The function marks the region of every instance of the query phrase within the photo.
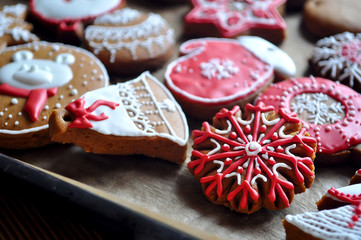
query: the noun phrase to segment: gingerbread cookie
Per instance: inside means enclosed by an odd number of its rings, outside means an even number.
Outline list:
[[[122,0],[109,0],[105,1],[101,0],[78,0],[74,1],[62,0],[30,0],[30,10],[33,16],[37,19],[39,24],[51,31],[56,32],[58,42],[59,41],[78,43],[82,38],[84,25],[85,25],[91,20],[97,17],[112,11],[124,5],[126,1]]]
[[[166,88],[149,73],[145,72],[134,80],[92,91],[87,93],[77,100],[70,104],[63,110],[54,110],[49,120],[51,139],[56,142],[67,143],[74,143],[82,147],[85,151],[104,154],[118,154],[122,155],[135,154],[141,154],[153,157],[165,159],[179,164],[183,163],[186,157],[188,134],[188,128],[186,119],[180,107]]]
[[[223,109],[214,116],[212,127],[208,122],[204,122],[201,130],[193,130],[193,138],[194,142],[191,160],[188,164],[189,170],[201,182],[203,191],[207,198],[213,203],[226,206],[233,210],[244,213],[253,213],[264,207],[268,209],[281,209],[289,206],[293,199],[294,194],[303,192],[312,185],[314,178],[314,171],[313,161],[316,150],[316,140],[308,135],[300,120],[296,118],[296,114],[288,112],[284,109],[274,112],[275,108],[261,103],[255,106],[247,104],[243,113],[237,105],[231,110]]]
[[[355,175],[351,178],[350,184],[352,184],[361,183],[361,169],[357,170],[359,171],[356,171]]]
[[[36,42],[27,44],[9,47],[0,53],[0,147],[14,149],[24,149],[42,146],[50,143],[50,139],[48,135],[48,117],[53,109],[65,106],[82,94],[90,90],[102,87],[108,84],[108,75],[103,65],[90,53],[82,49],[71,46],[53,43],[41,42]]]
[[[305,3],[304,10],[304,20],[305,26],[308,30],[312,34],[317,37],[325,37],[340,33],[347,31],[350,32],[357,33],[361,32],[361,24],[360,26],[361,18],[360,12],[361,10],[361,2],[358,0],[309,0]]]
[[[347,32],[322,39],[317,42],[316,47],[313,51],[309,63],[310,61],[311,68],[314,75],[327,78],[335,81],[339,81],[359,92],[361,92],[361,56],[359,53],[361,50],[361,34],[355,34]]]
[[[257,101],[273,106],[277,109],[281,108],[285,108],[296,113],[307,128],[310,135],[318,140],[316,163],[331,165],[349,161],[353,148],[357,145],[361,143],[361,121],[361,96],[356,92],[350,88],[337,82],[321,78],[305,78],[291,79],[271,85],[264,93],[260,95]]]
[[[27,13],[27,9],[26,5],[22,4],[18,4],[14,5],[7,5],[3,6],[0,10],[0,50],[4,49],[5,47],[14,45],[21,44],[38,40],[37,36],[36,36],[30,32],[33,27],[31,24],[24,21]]]
[[[295,215],[287,215],[283,221],[287,236],[286,239],[360,239],[361,233],[361,184],[359,183],[337,189],[333,188],[329,189],[325,196],[317,203],[319,212],[312,212]]]
[[[236,39],[206,38],[191,40],[184,43],[180,46],[180,51],[183,56],[169,64],[165,74],[166,84],[186,112],[194,117],[201,119],[209,119],[223,107],[229,108],[235,105],[240,105],[243,107],[246,103],[250,102],[274,80],[274,73],[279,76],[285,77],[289,77],[295,74],[296,68],[291,58],[277,47],[265,40],[257,37],[247,36],[243,36]]]
[[[282,14],[286,0],[256,0],[252,1],[246,0],[192,0],[193,8],[185,17],[186,33],[192,36],[201,37],[220,37],[233,38],[242,35],[255,35],[266,39],[274,43],[280,43],[285,39],[286,26],[285,22],[281,16],[280,11]]]
[[[140,73],[146,70],[154,69],[161,66],[172,56],[174,48],[174,32],[160,15],[152,13],[146,14],[130,8],[125,8],[120,10],[117,10],[112,13],[96,18],[93,25],[87,27],[85,31],[85,38],[86,48],[95,54],[105,65],[109,71],[121,74],[129,74]]]

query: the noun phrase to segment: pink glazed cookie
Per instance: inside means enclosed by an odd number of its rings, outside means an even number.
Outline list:
[[[297,113],[298,116],[307,127],[310,134],[318,140],[317,153],[315,163],[321,163],[327,165],[331,165],[348,161],[355,146],[361,143],[361,120],[361,96],[351,88],[336,82],[322,78],[317,78],[311,77],[309,78],[301,78],[288,80],[274,84],[263,93],[257,100],[257,102],[264,102],[265,104],[274,106],[277,108],[285,108]]]
[[[84,25],[85,25],[91,20],[97,17],[112,11],[122,6],[126,2],[123,0],[78,0],[74,1],[62,0],[30,0],[30,10],[32,15],[38,20],[40,24],[48,28],[48,30],[57,32],[57,41],[73,42],[77,42],[82,38]]]
[[[283,11],[286,0],[200,0],[192,0],[193,8],[185,17],[186,29],[186,33],[193,36],[203,36],[222,37],[233,38],[242,35],[254,35],[262,37],[274,43],[280,43],[285,39],[286,25],[281,15]]]
[[[180,51],[183,56],[169,64],[165,74],[166,84],[181,105],[185,112],[199,119],[209,119],[223,107],[229,108],[235,105],[241,105],[242,108],[246,103],[251,101],[271,83],[274,78],[274,74],[283,78],[290,77],[294,75],[296,68],[291,58],[281,50],[269,42],[259,37],[243,36],[237,39],[207,38],[191,40],[184,43],[180,46]]]

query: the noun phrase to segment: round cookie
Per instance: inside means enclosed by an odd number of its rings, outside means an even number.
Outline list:
[[[345,162],[350,160],[351,152],[355,146],[361,143],[361,96],[352,89],[337,82],[321,78],[305,78],[291,79],[271,85],[264,93],[260,95],[257,101],[273,106],[277,109],[284,108],[297,113],[298,116],[307,128],[310,135],[314,137],[318,140],[317,153],[315,163],[320,163],[326,165],[330,165]]]
[[[4,49],[5,47],[35,41],[39,40],[37,36],[36,36],[30,32],[33,28],[32,24],[28,23],[24,21],[26,17],[27,13],[27,9],[26,5],[22,4],[18,4],[14,5],[7,5],[3,6],[0,10],[0,23],[1,27],[0,36],[0,50]]]
[[[340,33],[347,31],[350,32],[357,33],[361,32],[361,24],[360,26],[361,18],[360,12],[361,10],[361,2],[358,0],[308,0],[304,6],[304,23],[309,32],[318,37],[325,37]]]
[[[48,135],[48,118],[52,110],[66,105],[86,92],[90,90],[102,87],[108,84],[108,76],[103,64],[89,52],[80,48],[56,43],[37,42],[27,44],[9,47],[0,53],[0,148],[23,149],[43,146],[50,143],[50,138]]]
[[[242,0],[192,0],[193,9],[185,16],[185,32],[189,35],[197,37],[220,37],[233,38],[242,35],[253,35],[262,37],[274,43],[280,43],[286,38],[286,25],[280,13],[283,13],[286,0],[258,0],[254,1]]]
[[[211,38],[206,38],[190,40],[184,43],[180,47],[180,51],[184,56],[177,59],[168,65],[165,75],[166,84],[177,100],[181,104],[184,111],[195,118],[204,119],[209,119],[223,107],[228,108],[238,104],[242,106],[251,101],[272,82],[274,78],[274,74],[284,77],[289,77],[295,74],[295,66],[291,58],[277,47],[265,40],[257,37],[247,36],[242,36],[237,39]]]
[[[314,178],[314,171],[313,161],[316,150],[316,139],[309,136],[296,114],[288,112],[284,109],[275,112],[273,106],[265,106],[262,102],[255,106],[247,104],[243,113],[237,105],[231,110],[223,109],[213,117],[213,126],[204,121],[201,130],[193,130],[193,137],[194,142],[191,160],[188,164],[188,168],[200,182],[205,195],[213,203],[226,206],[233,210],[244,213],[252,213],[264,208],[275,210],[288,207],[293,200],[294,194],[303,192],[312,185]]]
[[[42,25],[46,27],[48,31],[56,32],[58,42],[59,41],[78,43],[82,37],[84,24],[86,25],[89,21],[95,18],[118,8],[125,4],[125,0],[78,0],[74,1],[62,0],[30,0],[30,9],[31,13],[38,21]]]
[[[174,32],[167,23],[160,15],[152,13],[146,14],[130,8],[124,8],[94,19],[94,24],[87,27],[85,31],[85,40],[86,48],[95,54],[105,65],[109,71],[120,74],[133,74],[157,68],[161,66],[172,56],[174,49]]]
[[[324,38],[318,41],[312,53],[310,60],[309,60],[313,75],[314,75],[330,79],[335,81],[339,81],[344,84],[352,88],[358,92],[361,92],[361,57],[360,53],[361,49],[361,34],[355,34],[347,32]]]

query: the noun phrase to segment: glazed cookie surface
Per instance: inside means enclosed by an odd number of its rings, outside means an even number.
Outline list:
[[[309,0],[305,3],[304,10],[304,21],[305,25],[309,32],[318,37],[325,37],[340,33],[347,31],[350,32],[357,33],[361,32],[361,25],[359,24],[361,21],[361,15],[359,14],[361,10],[361,2],[358,0]]]
[[[256,0],[252,1],[244,0],[239,1],[235,0],[192,0],[193,9],[185,16],[186,28],[186,33],[196,36],[209,37],[223,37],[232,38],[241,35],[254,35],[262,37],[274,43],[281,43],[285,37],[286,25],[279,12],[280,9],[282,13],[286,0]]]
[[[140,154],[163,159],[178,163],[185,162],[188,137],[188,127],[186,119],[181,109],[170,93],[160,82],[146,71],[136,79],[92,91],[85,94],[80,98],[67,106],[64,110],[53,111],[49,121],[51,137],[53,141],[64,143],[74,143],[82,147],[85,151],[104,154],[119,154],[123,155]]]
[[[361,34],[355,34],[347,32],[343,33],[321,39],[316,44],[316,48],[314,48],[310,61],[311,68],[314,75],[330,79],[336,81],[338,81],[352,88],[358,92],[361,92],[361,56],[359,53],[361,50]]]
[[[39,40],[37,39],[39,38],[30,32],[33,27],[31,24],[24,21],[26,17],[27,13],[27,6],[23,4],[17,4],[15,5],[7,5],[3,6],[0,10],[0,22],[1,26],[0,35],[0,50],[8,46],[16,45]]]
[[[236,104],[244,106],[248,102],[252,101],[258,93],[262,91],[273,81],[275,72],[283,76],[292,76],[296,70],[292,59],[278,48],[272,44],[265,40],[257,37],[243,36],[236,40],[232,39],[216,38],[204,38],[187,41],[180,46],[180,51],[184,56],[177,59],[168,65],[165,75],[166,84],[183,108],[185,112],[196,118],[203,119],[209,119],[223,107],[231,107]]]
[[[42,42],[36,42],[27,44],[9,47],[0,53],[0,147],[19,149],[37,147],[50,143],[50,139],[48,136],[48,118],[52,110],[68,104],[74,99],[78,97],[82,94],[90,90],[102,87],[108,84],[108,75],[103,65],[90,53],[82,49],[62,44]]]
[[[200,182],[205,195],[213,203],[226,206],[233,210],[244,213],[252,213],[264,208],[276,210],[288,207],[292,201],[295,193],[303,192],[312,185],[314,179],[313,160],[315,156],[316,140],[308,135],[300,120],[284,109],[274,112],[274,107],[261,104],[254,106],[247,104],[243,113],[237,105],[231,110],[223,109],[213,117],[213,126],[204,121],[201,130],[193,130],[193,137],[194,142],[191,160],[188,164],[188,168]]]
[[[257,101],[273,106],[277,109],[281,108],[285,108],[296,113],[308,130],[309,134],[317,139],[317,156],[315,162],[330,165],[349,161],[353,147],[361,143],[361,136],[358,129],[361,129],[361,96],[352,89],[337,82],[321,78],[311,78],[305,78],[291,79],[271,85],[264,93],[260,95]]]
[[[129,74],[140,73],[146,70],[154,69],[161,66],[172,56],[174,49],[174,32],[165,20],[160,15],[152,13],[146,14],[134,9],[124,8],[102,16],[95,19],[94,23],[86,28],[85,33],[85,41],[87,49],[94,53],[105,65],[109,71],[122,74]]]
[[[58,40],[73,42],[78,41],[81,39],[83,32],[83,24],[90,20],[114,10],[120,7],[124,4],[125,0],[109,0],[105,1],[99,0],[79,0],[75,1],[57,0],[47,1],[49,0],[30,0],[30,10],[32,14],[42,25],[47,27],[49,30],[56,31]]]

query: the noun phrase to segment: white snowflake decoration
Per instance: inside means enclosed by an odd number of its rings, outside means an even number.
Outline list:
[[[314,124],[318,125],[322,125],[328,123],[333,124],[341,120],[342,116],[344,113],[344,106],[339,102],[332,103],[331,105],[327,105],[328,95],[321,93],[317,93],[311,94],[303,93],[305,94],[298,95],[292,100],[291,107],[292,111],[296,112],[298,114],[302,114],[305,110],[308,114],[307,121]]]
[[[218,80],[231,78],[231,77],[239,71],[239,67],[235,66],[234,62],[228,59],[211,58],[208,62],[203,62],[199,65],[202,70],[202,75],[208,79],[217,78]]]

